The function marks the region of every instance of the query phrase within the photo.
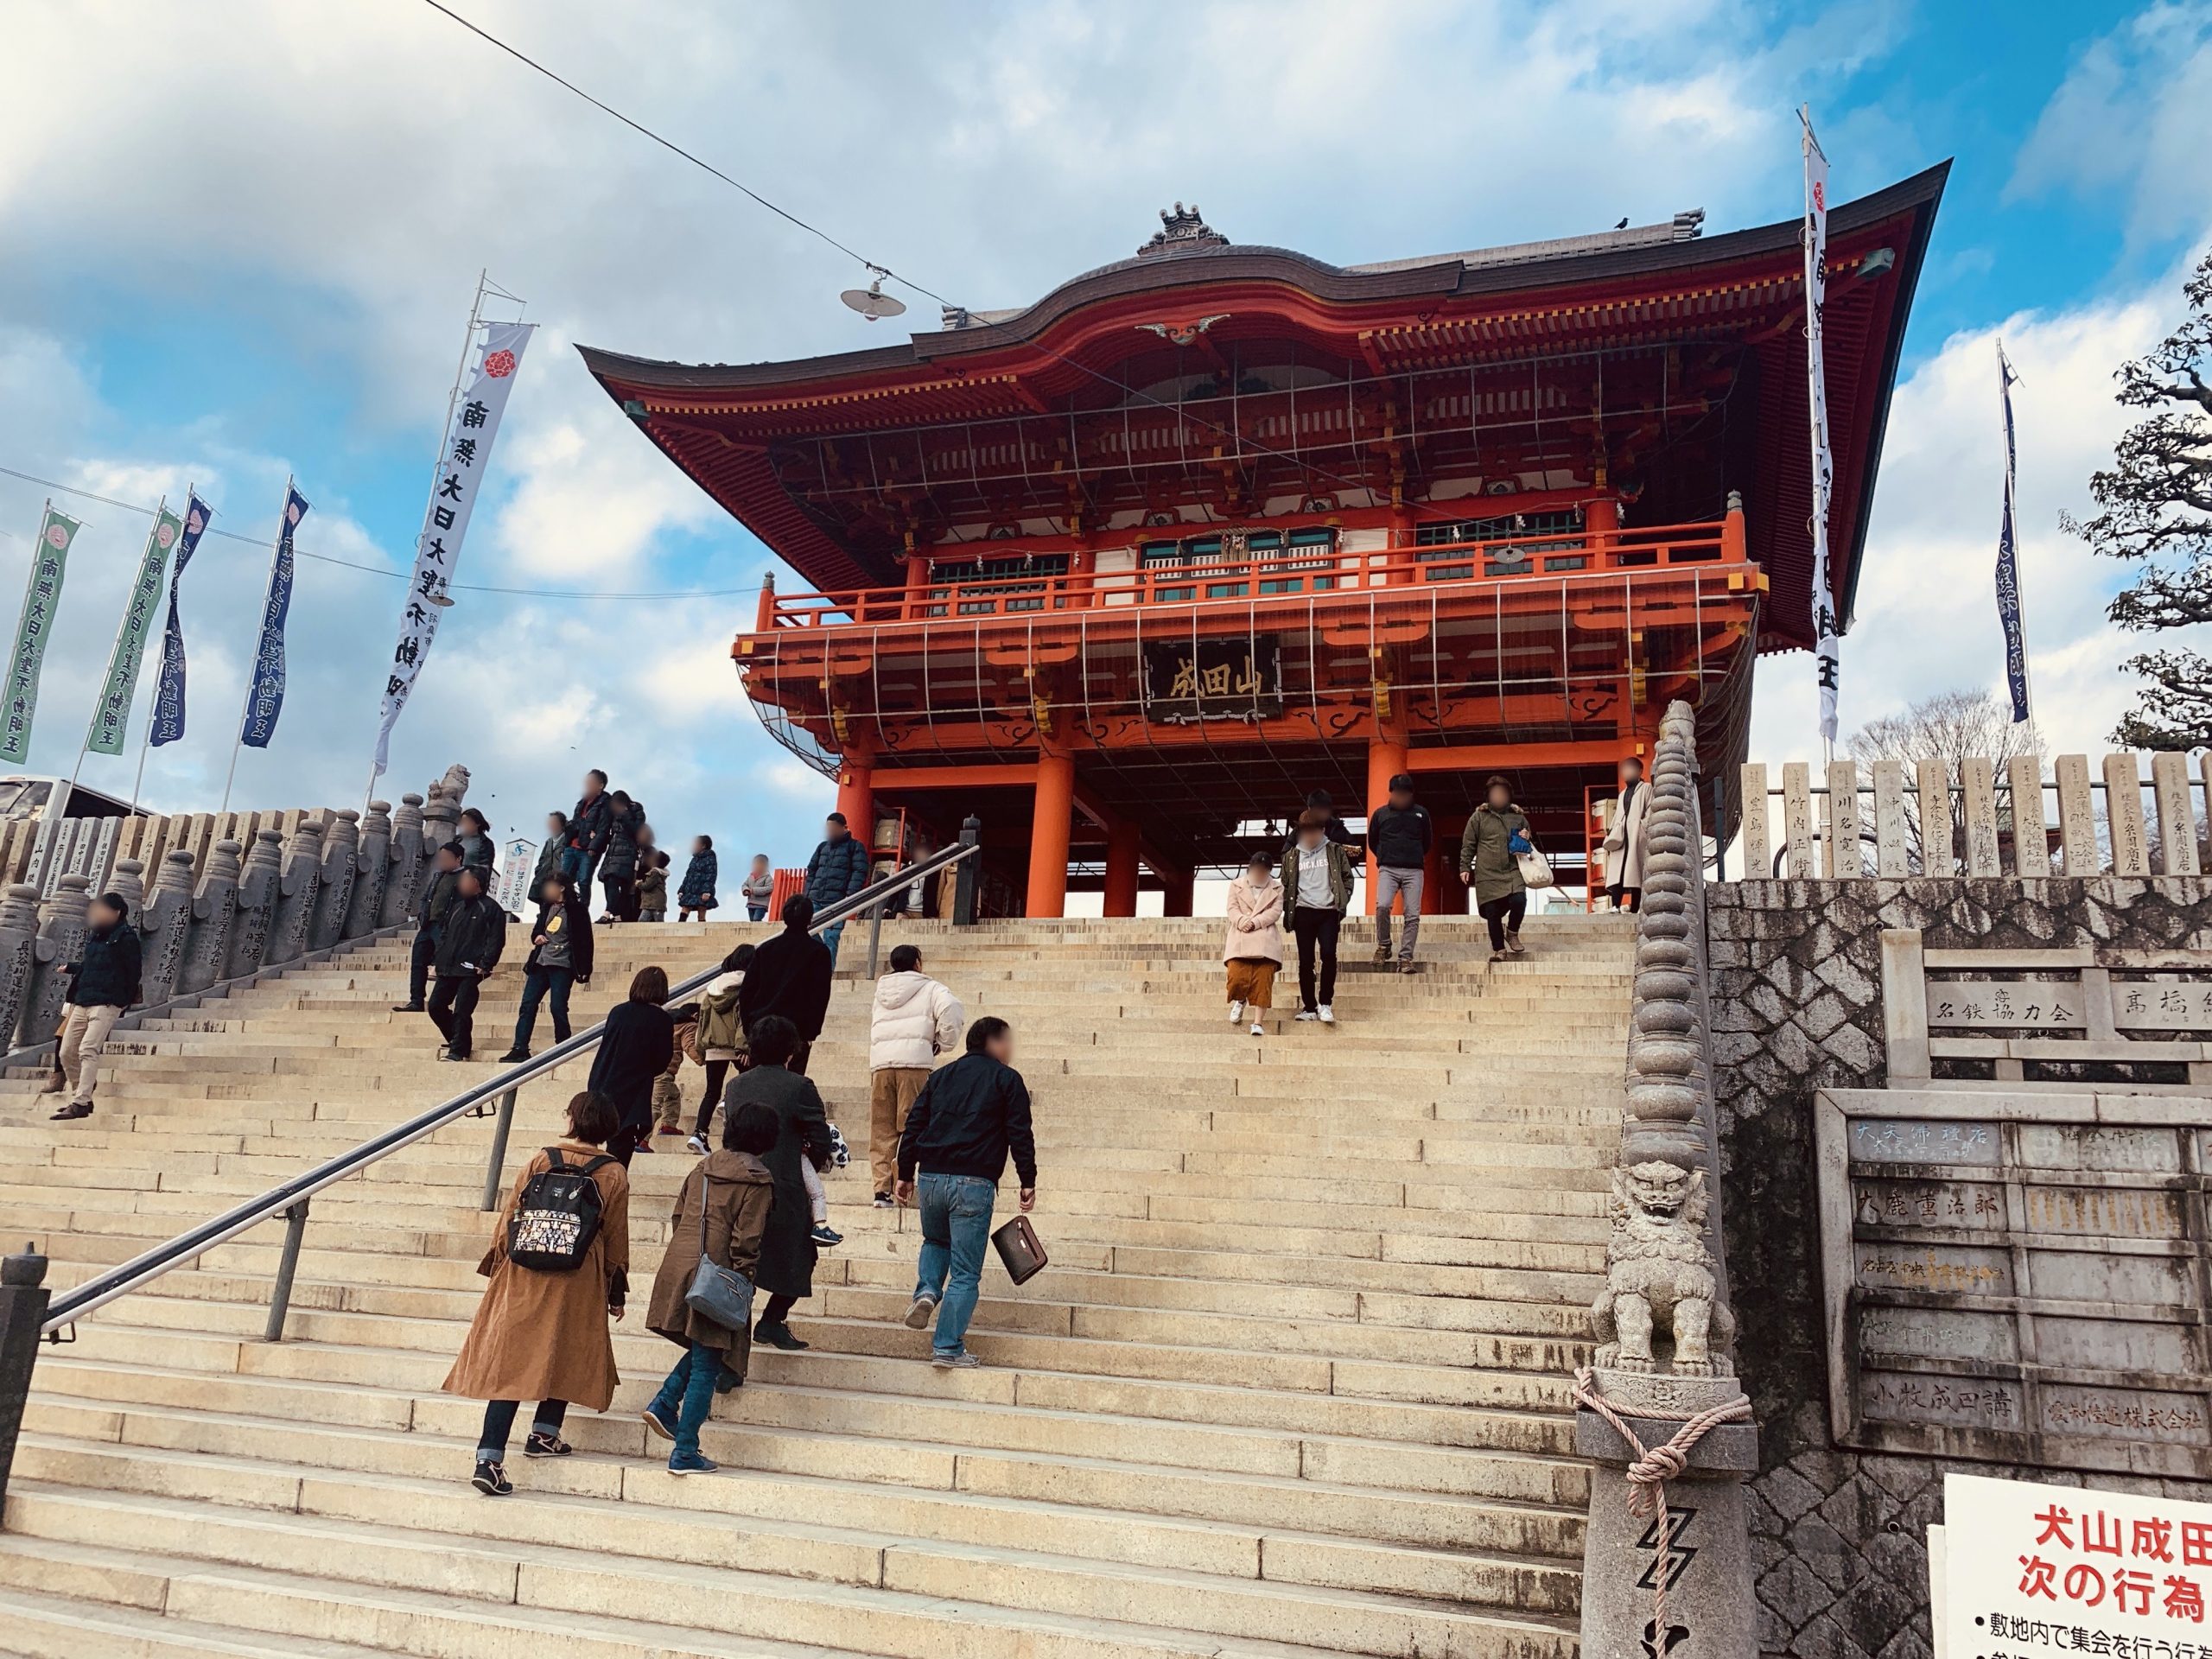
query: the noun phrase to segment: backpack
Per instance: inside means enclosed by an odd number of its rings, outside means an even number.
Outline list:
[[[530,1178],[508,1223],[508,1256],[516,1265],[538,1272],[573,1272],[583,1265],[601,1224],[603,1200],[593,1174],[599,1167],[616,1160],[605,1154],[594,1157],[581,1166],[568,1165],[560,1148],[548,1147],[550,1166]]]

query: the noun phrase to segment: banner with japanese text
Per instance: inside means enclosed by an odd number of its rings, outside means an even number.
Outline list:
[[[1995,579],[1997,604],[2005,646],[2006,675],[2013,723],[2024,723],[2031,718],[2030,693],[2018,572],[2015,504],[2016,445],[2011,388],[2017,379],[1999,343],[1998,350],[2005,461],[2003,497]]]
[[[179,611],[179,584],[211,518],[211,510],[194,493],[189,493],[175,564],[170,571],[166,626],[149,741],[155,747],[181,740],[186,732],[187,664]]]
[[[25,594],[6,682],[4,730],[0,730],[0,760],[20,766],[27,760],[43,660],[65,579],[67,555],[81,524],[54,510],[49,505],[44,512],[29,566]]]
[[[486,336],[474,378],[454,407],[423,525],[382,702],[372,775],[381,775],[387,768],[391,735],[434,642],[438,623],[516,372],[536,324],[495,322],[486,325]]]
[[[281,714],[286,684],[285,631],[295,573],[295,537],[297,526],[309,509],[309,504],[296,487],[288,487],[282,523],[276,543],[265,596],[263,620],[240,738],[243,746],[265,749],[272,739]]]
[[[148,634],[159,601],[168,556],[182,531],[183,521],[164,505],[157,512],[111,652],[108,671],[92,716],[86,744],[87,753],[121,755]]]
[[[1801,111],[1805,186],[1805,217],[1802,237],[1804,256],[1808,395],[1813,482],[1811,613],[1820,707],[1820,729],[1824,741],[1832,745],[1837,735],[1840,677],[1840,641],[1830,566],[1829,531],[1834,474],[1826,396],[1822,334],[1826,290],[1827,187],[1828,162],[1813,134],[1808,114]]]

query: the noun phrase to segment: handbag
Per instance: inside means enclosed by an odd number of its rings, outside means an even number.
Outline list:
[[[1524,887],[1534,890],[1555,885],[1555,876],[1548,861],[1535,845],[1532,832],[1524,830],[1523,833],[1529,842],[1529,850],[1513,854]]]
[[[1048,1265],[1049,1258],[1027,1216],[1019,1215],[992,1233],[991,1241],[1012,1282],[1018,1287]]]
[[[700,1234],[700,1260],[684,1298],[687,1307],[706,1319],[733,1332],[741,1333],[749,1329],[755,1288],[753,1282],[734,1268],[717,1266],[707,1254],[707,1211],[713,1179],[702,1172]]]

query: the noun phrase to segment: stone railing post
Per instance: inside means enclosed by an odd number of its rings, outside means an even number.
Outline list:
[[[392,819],[386,880],[379,913],[380,925],[392,927],[406,921],[416,913],[421,873],[427,862],[424,847],[423,797],[405,792]]]
[[[0,897],[0,1028],[12,1038],[21,1027],[31,983],[38,925],[36,887],[28,882],[10,885]]]
[[[191,925],[175,990],[187,995],[203,990],[223,976],[228,962],[228,942],[235,912],[240,870],[238,842],[227,839],[216,842],[207,853],[205,868],[191,906]]]
[[[224,963],[218,978],[232,979],[257,973],[267,957],[281,875],[281,836],[274,828],[257,831],[241,864]]]
[[[343,936],[349,940],[374,931],[378,925],[389,867],[392,828],[389,803],[372,800],[360,827],[354,860],[356,870],[347,904]]]
[[[320,883],[324,837],[321,823],[311,817],[302,817],[283,852],[279,895],[268,960],[271,965],[296,962],[306,953]]]
[[[1757,1468],[1757,1436],[1732,1367],[1734,1322],[1719,1240],[1719,1174],[1708,1058],[1701,846],[1696,787],[1695,716],[1685,702],[1669,707],[1653,763],[1643,906],[1638,918],[1622,1149],[1614,1180],[1605,1286],[1592,1312],[1599,1346],[1593,1370],[1578,1377],[1577,1450],[1595,1461],[1586,1538],[1581,1646],[1589,1655],[1661,1655],[1671,1659],[1740,1659],[1757,1651],[1751,1564],[1743,1480]],[[1645,1453],[1673,1442],[1682,1455],[1678,1471],[1633,1499],[1627,1478],[1631,1467],[1655,1468]]]
[[[337,810],[323,840],[318,888],[308,938],[308,950],[320,950],[332,948],[342,940],[358,865],[359,811],[348,808]]]
[[[68,985],[67,966],[79,957],[87,928],[86,914],[88,877],[74,873],[61,875],[40,908],[31,986],[16,1038],[19,1047],[51,1040],[57,1034]]]
[[[456,779],[449,771],[446,778],[430,785],[423,813],[423,861],[416,873],[416,881],[410,893],[410,913],[418,913],[431,877],[430,862],[437,849],[455,837],[467,776]]]
[[[175,994],[182,963],[192,910],[192,855],[188,849],[173,848],[166,854],[138,918],[143,946],[142,979],[143,1005],[150,1007],[168,1001]]]
[[[136,857],[124,857],[117,861],[103,889],[103,893],[111,893],[125,901],[130,925],[135,928],[139,925],[143,902],[143,864]]]

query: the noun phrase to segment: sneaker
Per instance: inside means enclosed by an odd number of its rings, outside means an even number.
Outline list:
[[[503,1065],[514,1065],[528,1061],[531,1057],[527,1050],[518,1047],[511,1050],[499,1058],[498,1063]]]
[[[754,1338],[783,1351],[797,1351],[807,1350],[811,1344],[796,1337],[786,1324],[770,1325],[764,1323],[755,1328]]]
[[[895,1207],[895,1199],[890,1192],[879,1192],[874,1194],[873,1205],[875,1209],[890,1209]]]
[[[635,1154],[651,1154],[656,1151],[649,1137],[637,1141],[632,1149]]]
[[[1262,1022],[1255,1020],[1249,1026],[1249,1034],[1255,1038],[1263,1037],[1265,1033],[1265,1027]]]
[[[502,1497],[512,1494],[514,1488],[505,1476],[503,1463],[479,1459],[476,1464],[471,1484],[480,1492],[487,1496]]]
[[[703,1157],[709,1154],[709,1148],[703,1136],[694,1133],[687,1140],[685,1143],[687,1150],[696,1155]]]
[[[936,1369],[953,1370],[978,1369],[982,1363],[976,1356],[964,1350],[953,1352],[933,1351],[931,1363]]]
[[[1388,941],[1377,943],[1372,959],[1378,963],[1387,963],[1390,957],[1390,950]]]
[[[713,1473],[720,1468],[718,1464],[697,1452],[671,1454],[667,1466],[669,1473],[675,1476],[685,1476],[696,1473]]]
[[[51,1114],[49,1121],[62,1122],[82,1120],[92,1115],[93,1108],[92,1103],[72,1103]]]
[[[1417,971],[1416,965],[1412,958],[1402,958],[1398,963],[1395,971],[1402,975],[1411,975]]]
[[[1240,1001],[1231,1000],[1228,1005],[1228,1019],[1230,1023],[1236,1023],[1243,1014],[1243,1004]]]
[[[678,1124],[671,1123],[658,1126],[655,1133],[664,1135],[676,1135],[683,1133]]]
[[[1332,1006],[1324,1004],[1319,1006],[1317,1011],[1317,1017],[1321,1023],[1332,1025],[1336,1022]]]
[[[573,1446],[560,1439],[557,1434],[533,1431],[526,1440],[524,1450],[525,1457],[532,1459],[563,1458],[573,1455]]]
[[[1313,1021],[1319,1018],[1318,1013],[1312,1009],[1301,1008],[1294,1017],[1297,1021]]]
[[[843,1236],[836,1231],[825,1223],[816,1225],[812,1230],[810,1236],[818,1247],[832,1248],[843,1243]]]
[[[938,1299],[925,1294],[916,1296],[903,1319],[906,1328],[916,1330],[927,1329],[931,1323],[938,1308]]]
[[[642,1419],[648,1429],[659,1439],[673,1441],[674,1437],[673,1431],[658,1413],[656,1402],[648,1406],[641,1414]]]

